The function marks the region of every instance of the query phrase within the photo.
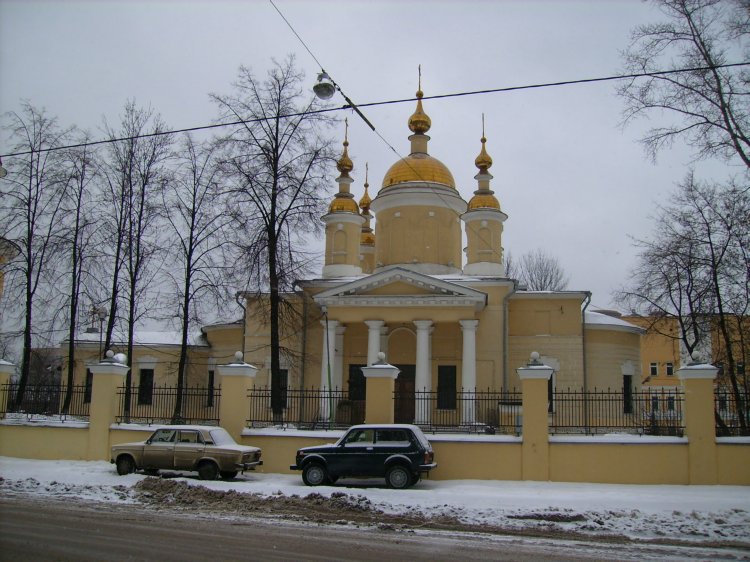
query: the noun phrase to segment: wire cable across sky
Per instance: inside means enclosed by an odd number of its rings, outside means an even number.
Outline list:
[[[588,78],[486,89],[425,96],[421,100],[444,99],[458,97],[480,95],[575,85],[597,83],[621,80],[664,76],[681,73],[706,71],[727,68],[745,67],[750,65],[750,61],[746,61],[712,66],[697,67],[628,74],[614,75],[603,77]],[[145,138],[214,129],[240,125],[271,119],[258,118],[162,131],[127,137],[121,137],[68,145],[44,148],[37,150],[30,150],[4,154],[0,154],[0,158],[7,158],[35,153],[43,153],[60,150],[78,148],[120,142]],[[290,118],[308,114],[325,113],[352,109],[351,105],[346,105],[293,113],[277,116],[281,118]],[[406,98],[357,104],[358,107],[372,107],[395,104],[417,102],[417,97]]]

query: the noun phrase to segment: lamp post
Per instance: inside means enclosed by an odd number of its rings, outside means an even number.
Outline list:
[[[101,360],[103,359],[102,354],[102,343],[103,321],[107,316],[107,312],[106,308],[102,307],[98,307],[94,310],[99,320],[100,325],[99,328],[99,359]]]

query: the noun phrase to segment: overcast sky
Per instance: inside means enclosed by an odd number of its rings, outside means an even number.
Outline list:
[[[570,277],[569,289],[593,291],[593,306],[614,307],[610,294],[626,280],[636,254],[629,237],[646,235],[655,203],[664,200],[687,171],[691,152],[678,144],[651,163],[637,141],[648,123],[620,128],[622,104],[610,82],[425,101],[424,109],[432,120],[430,154],[448,165],[465,200],[476,188],[474,160],[480,150],[481,114],[485,114],[488,151],[494,160],[492,187],[508,216],[502,245],[516,257],[537,247],[558,258]],[[268,1],[89,0],[77,1],[0,0],[0,111],[13,111],[24,98],[59,118],[61,125],[77,125],[100,137],[103,117],[115,124],[127,98],[157,111],[172,129],[210,124],[217,114],[207,94],[228,93],[241,63],[263,76],[272,60],[293,52],[312,85],[319,68]],[[276,0],[276,4],[344,92],[357,104],[413,97],[417,87],[417,65],[422,64],[422,86],[425,96],[612,75],[622,71],[620,51],[626,48],[632,27],[662,18],[657,8],[637,0],[539,1],[308,1]],[[352,192],[361,197],[365,162],[369,162],[372,197],[397,155],[354,114],[341,111],[340,117],[349,116],[350,154],[355,164]],[[415,108],[413,102],[364,109],[368,118],[401,156],[409,153],[407,120]],[[703,163],[697,169],[702,178],[724,172],[720,166]],[[0,155],[10,151],[5,136],[0,137]],[[336,133],[343,138],[343,122]]]

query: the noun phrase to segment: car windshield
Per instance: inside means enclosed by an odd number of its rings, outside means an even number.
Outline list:
[[[236,445],[236,443],[229,433],[225,429],[221,428],[213,428],[209,432],[215,445],[221,446],[226,445]]]

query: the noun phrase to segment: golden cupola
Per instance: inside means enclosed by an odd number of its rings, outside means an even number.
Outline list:
[[[325,262],[322,274],[324,278],[360,275],[362,271],[359,256],[361,227],[365,220],[360,214],[358,205],[350,191],[350,186],[353,181],[350,174],[354,167],[351,159],[348,154],[348,123],[347,121],[342,155],[337,162],[337,168],[340,173],[336,180],[339,188],[329,206],[328,213],[322,217],[325,227],[326,246],[325,251]]]
[[[475,164],[479,170],[479,174],[474,178],[478,180],[478,187],[468,204],[468,210],[483,209],[495,209],[500,210],[500,204],[489,187],[489,183],[492,177],[488,170],[492,165],[492,159],[486,151],[486,138],[483,133],[481,140],[481,149],[480,153],[475,160]]]
[[[474,160],[479,172],[475,177],[478,183],[478,187],[468,204],[467,212],[461,217],[465,225],[467,244],[465,251],[467,260],[463,272],[468,275],[493,276],[504,276],[503,253],[502,242],[503,222],[507,219],[507,215],[501,210],[500,204],[490,187],[490,182],[493,178],[489,171],[493,162],[486,149],[486,139],[484,131],[484,115],[483,122],[480,153]]]
[[[362,227],[360,243],[363,245],[374,246],[375,242],[375,236],[370,223],[372,216],[370,212],[371,199],[368,192],[369,185],[368,180],[368,167],[366,163],[366,176],[364,186],[364,193],[359,202],[359,206],[361,210],[361,215],[364,217],[365,221]]]
[[[369,206],[376,218],[375,257],[375,273],[384,267],[398,266],[429,275],[460,274],[462,259],[462,230],[460,221],[456,219],[466,212],[467,204],[458,191],[452,174],[446,166],[427,152],[430,138],[426,133],[431,129],[431,118],[424,112],[421,76],[416,96],[416,108],[408,119],[410,154],[392,165],[385,175],[381,186]]]
[[[328,209],[329,213],[339,213],[344,212],[359,213],[359,208],[354,200],[353,196],[350,192],[350,185],[353,181],[349,174],[354,168],[353,163],[348,154],[348,121],[346,125],[345,139],[343,143],[343,152],[337,163],[337,168],[341,175],[336,180],[339,185],[339,190],[336,194]]]
[[[385,175],[381,190],[401,183],[424,182],[435,183],[448,186],[455,189],[455,181],[449,169],[441,162],[428,154],[427,145],[430,137],[425,134],[431,129],[431,118],[423,111],[422,100],[424,95],[420,85],[416,93],[417,101],[417,108],[408,121],[408,126],[413,134],[409,138],[411,142],[411,151],[409,155],[392,165]]]

